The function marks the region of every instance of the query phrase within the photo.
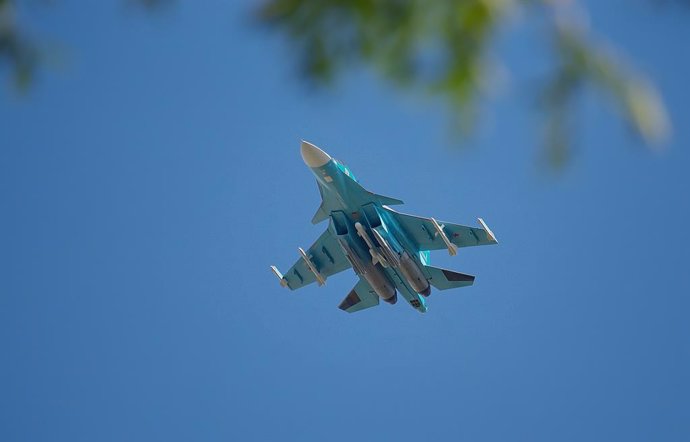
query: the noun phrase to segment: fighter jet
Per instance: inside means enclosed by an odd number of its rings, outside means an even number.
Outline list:
[[[430,250],[446,249],[451,256],[456,255],[458,247],[497,244],[496,237],[482,219],[478,218],[481,229],[400,213],[389,206],[404,204],[401,200],[373,193],[363,188],[348,167],[311,143],[302,140],[300,155],[315,176],[322,201],[312,220],[313,225],[328,220],[328,227],[308,250],[297,248],[301,257],[284,275],[274,266],[270,266],[282,286],[295,290],[315,282],[323,286],[327,278],[351,267],[360,280],[339,305],[340,309],[350,313],[377,306],[381,299],[390,304],[397,303],[397,291],[415,309],[422,313],[427,311],[426,298],[431,294],[431,285],[440,291],[473,285],[475,276],[430,266]]]

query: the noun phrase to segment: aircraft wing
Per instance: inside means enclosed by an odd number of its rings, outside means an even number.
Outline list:
[[[367,281],[361,278],[355,286],[343,300],[339,306],[339,308],[349,313],[351,313],[379,305],[379,297]]]
[[[313,268],[323,280],[332,275],[350,268],[350,264],[341,249],[337,241],[328,228],[304,254],[310,261]],[[303,256],[294,264],[282,278],[283,284],[293,290],[297,289],[317,281],[317,275],[310,267]]]
[[[480,217],[479,221],[482,227],[471,227],[436,220],[432,218],[428,218],[405,214],[386,208],[396,219],[400,225],[416,244],[419,250],[425,250],[450,249],[454,246],[458,247],[462,247],[497,244],[497,241],[490,229],[486,225]],[[449,246],[446,242],[447,239],[452,245]],[[445,234],[445,239],[441,233]]]

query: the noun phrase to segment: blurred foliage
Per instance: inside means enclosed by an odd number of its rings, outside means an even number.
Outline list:
[[[305,80],[314,85],[332,84],[353,65],[371,66],[387,80],[406,90],[420,91],[438,99],[447,105],[455,129],[464,134],[471,133],[482,96],[493,87],[492,81],[497,71],[491,45],[499,32],[511,29],[510,18],[516,16],[528,16],[525,22],[546,29],[544,41],[552,47],[554,58],[549,76],[539,83],[538,108],[543,119],[545,156],[552,166],[563,166],[571,155],[577,99],[586,87],[611,100],[624,119],[649,146],[657,146],[671,131],[662,101],[651,83],[620,59],[610,47],[593,37],[581,19],[587,13],[575,0],[266,0],[256,11],[262,23],[283,33],[296,48]],[[17,0],[0,0],[0,68],[8,68],[18,89],[26,89],[43,58],[33,39],[27,37],[25,29],[17,24]],[[173,4],[175,0],[119,0],[147,11],[157,11]]]
[[[0,0],[0,69],[8,68],[11,73],[12,81],[19,91],[26,91],[31,84],[33,78],[39,67],[45,66],[50,51],[46,51],[36,43],[36,39],[27,35],[25,27],[20,26],[17,16],[18,0]],[[173,4],[176,0],[126,0],[126,3],[150,12],[155,12]],[[51,0],[43,0],[44,4],[53,4]],[[37,0],[33,3],[42,3]]]
[[[174,0],[127,0],[131,5],[142,8],[149,11],[158,11],[164,8],[169,7],[176,1]]]
[[[593,86],[598,94],[602,94],[612,100],[627,122],[650,147],[658,147],[669,134],[670,128],[663,103],[654,88],[638,73],[628,67],[601,44],[597,45],[590,40],[582,28],[566,21],[557,21],[554,27],[554,41],[556,46],[557,62],[550,80],[546,82],[542,91],[541,102],[545,119],[545,144],[549,162],[558,167],[566,163],[570,152],[572,133],[574,107],[573,102],[578,92],[585,86]]]
[[[516,0],[269,0],[260,7],[258,14],[263,23],[286,34],[301,56],[301,67],[307,80],[316,85],[331,84],[341,72],[358,63],[372,66],[387,79],[407,89],[418,90],[436,97],[446,103],[459,129],[466,133],[471,131],[476,112],[478,98],[491,87],[494,70],[490,62],[492,39],[506,27],[510,16],[530,14],[545,22],[552,31],[544,38],[555,49],[552,73],[543,84],[539,101],[544,121],[544,147],[550,164],[559,168],[567,162],[572,146],[575,99],[583,88],[588,86],[612,100],[623,116],[649,146],[656,145],[669,133],[669,125],[662,102],[652,85],[633,69],[623,64],[603,43],[595,41],[577,19],[583,11],[576,1]]]
[[[297,46],[301,56],[301,65],[306,78],[317,85],[332,82],[336,75],[354,63],[363,62],[373,65],[387,78],[404,87],[420,87],[433,94],[442,95],[457,111],[469,112],[478,91],[482,90],[487,74],[487,67],[484,59],[491,34],[498,25],[501,15],[511,2],[505,1],[471,0],[459,1],[436,0],[271,0],[260,9],[260,20],[284,31]]]
[[[5,65],[9,66],[12,71],[14,84],[21,90],[25,90],[29,85],[39,60],[39,55],[37,49],[30,40],[21,31],[17,26],[15,6],[11,0],[0,0],[0,68]]]

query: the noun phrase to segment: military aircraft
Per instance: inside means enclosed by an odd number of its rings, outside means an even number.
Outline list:
[[[373,193],[363,188],[348,167],[311,143],[302,140],[301,153],[303,160],[315,175],[322,201],[312,220],[313,225],[329,219],[328,228],[307,251],[298,248],[301,257],[284,275],[274,266],[270,266],[282,286],[295,290],[315,282],[322,286],[328,277],[352,267],[360,280],[339,305],[340,309],[350,313],[379,305],[379,297],[389,304],[396,304],[398,291],[412,307],[422,313],[427,311],[425,298],[431,294],[431,285],[440,290],[469,286],[473,284],[475,276],[435,267],[429,265],[430,250],[447,249],[451,256],[456,255],[458,247],[498,244],[495,236],[482,219],[478,218],[481,228],[464,226],[401,213],[388,207],[404,203],[400,200]]]

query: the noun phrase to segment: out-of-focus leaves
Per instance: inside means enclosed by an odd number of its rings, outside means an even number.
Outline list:
[[[9,67],[14,78],[14,82],[18,89],[22,90],[26,90],[30,83],[39,60],[39,55],[38,51],[28,38],[23,35],[17,27],[15,13],[15,7],[12,1],[8,0],[0,0],[0,66],[5,65]]]
[[[576,1],[538,0],[266,0],[258,11],[261,22],[285,33],[300,55],[300,65],[307,80],[316,85],[333,82],[352,65],[361,64],[375,68],[389,81],[408,90],[421,91],[439,99],[447,105],[456,131],[466,133],[471,131],[478,108],[478,99],[489,84],[494,70],[488,61],[492,37],[506,25],[505,18],[512,9],[521,8],[523,15],[529,13],[546,21],[546,28],[554,31],[544,40],[555,44],[553,71],[541,92],[540,108],[545,118],[545,151],[551,165],[560,166],[566,164],[571,152],[572,129],[577,111],[576,99],[584,87],[591,87],[612,100],[623,117],[649,146],[657,146],[670,132],[670,125],[661,99],[652,85],[587,33],[584,27],[573,26],[573,21],[565,20],[568,8],[575,9]],[[26,89],[43,59],[34,42],[16,22],[16,0],[0,0],[0,67],[8,66],[17,87]],[[175,0],[119,0],[153,12],[173,4]]]
[[[558,61],[551,80],[544,89],[543,103],[546,120],[547,155],[555,166],[563,166],[561,160],[567,158],[570,147],[571,132],[566,128],[573,112],[573,99],[581,88],[592,85],[597,91],[611,99],[631,126],[649,146],[657,146],[669,136],[670,126],[663,103],[653,86],[631,68],[627,68],[622,61],[601,44],[597,45],[585,33],[582,28],[567,22],[557,21],[555,28],[556,57]]]
[[[265,23],[286,33],[301,55],[301,65],[308,81],[317,84],[329,83],[350,66],[357,63],[373,66],[387,79],[407,89],[420,90],[439,98],[448,105],[457,129],[464,133],[470,130],[477,106],[476,100],[491,77],[491,67],[487,61],[491,39],[499,28],[505,25],[504,18],[510,10],[521,7],[523,13],[532,13],[545,19],[554,31],[547,40],[555,43],[555,61],[552,74],[542,92],[541,108],[545,117],[545,151],[551,165],[561,168],[570,158],[573,121],[576,113],[576,98],[583,88],[593,86],[614,102],[625,118],[648,145],[657,145],[669,132],[670,126],[661,100],[651,84],[592,39],[584,30],[563,19],[563,10],[576,3],[550,0],[294,0],[268,0],[259,11],[259,17]]]
[[[146,10],[151,11],[158,11],[168,7],[175,3],[175,0],[128,0],[126,1],[134,6],[140,7]]]
[[[20,26],[17,19],[17,5],[15,0],[0,0],[0,68],[7,67],[11,73],[14,85],[21,91],[28,90],[38,69],[44,66],[51,56],[56,55],[51,51],[40,49],[35,40],[28,36],[25,29]],[[152,12],[156,12],[175,3],[175,0],[124,0],[125,2]]]
[[[328,83],[351,64],[364,62],[377,68],[387,79],[405,87],[420,89],[432,94],[445,97],[455,113],[468,110],[481,89],[485,70],[486,45],[505,10],[512,4],[512,0],[435,0],[274,0],[266,3],[258,13],[262,21],[286,32],[301,54],[302,66],[307,80],[316,84]]]

